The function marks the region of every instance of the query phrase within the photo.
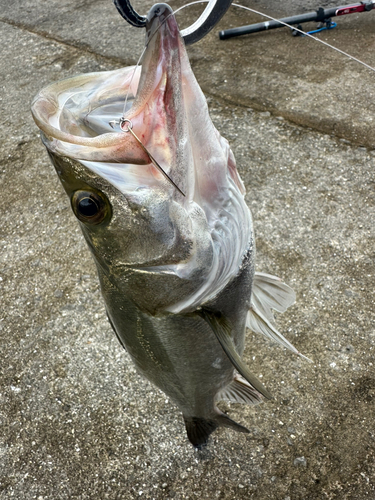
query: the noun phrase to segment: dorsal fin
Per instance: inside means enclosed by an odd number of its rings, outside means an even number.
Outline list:
[[[263,273],[255,273],[251,301],[251,306],[247,316],[246,326],[253,332],[261,334],[287,348],[310,362],[312,361],[302,354],[279,332],[275,326],[273,313],[271,309],[281,312],[285,312],[287,308],[295,302],[295,295],[294,291],[277,277]]]
[[[281,334],[269,320],[264,317],[260,311],[252,304],[252,305],[248,313],[246,324],[247,328],[256,333],[259,333],[289,349],[296,354],[300,354],[296,348]]]
[[[228,321],[223,316],[219,316],[212,312],[204,309],[197,312],[204,318],[211,327],[224,351],[235,368],[255,390],[262,394],[265,398],[269,399],[273,398],[268,391],[263,385],[250,371],[237,352],[231,336],[231,328]]]
[[[255,389],[240,375],[236,374],[233,381],[217,393],[216,398],[217,401],[223,400],[233,402],[239,403],[243,403],[251,405],[259,404],[262,400],[261,394]]]
[[[256,272],[254,277],[251,300],[255,307],[264,317],[273,322],[274,318],[271,309],[281,313],[285,312],[287,308],[294,304],[296,298],[294,290],[284,283],[277,277],[263,273]]]

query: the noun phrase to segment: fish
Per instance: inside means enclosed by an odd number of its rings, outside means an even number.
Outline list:
[[[255,405],[272,396],[243,360],[246,329],[262,334],[294,352],[300,354],[276,328],[273,311],[283,312],[295,302],[295,292],[277,277],[255,271],[255,243],[251,213],[245,202],[245,188],[237,170],[234,155],[226,139],[221,136],[211,121],[206,100],[192,71],[184,43],[171,8],[165,4],[156,4],[147,16],[146,45],[142,65],[76,76],[50,85],[39,92],[32,103],[32,115],[41,132],[41,137],[63,186],[95,262],[109,322],[140,373],[167,395],[181,410],[189,441],[199,450],[208,444],[209,435],[221,426],[245,433],[250,431],[217,408],[217,402],[223,400]]]

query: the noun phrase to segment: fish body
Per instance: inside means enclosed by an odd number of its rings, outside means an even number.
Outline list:
[[[275,328],[271,308],[282,312],[294,302],[294,292],[277,278],[255,272],[255,244],[250,212],[244,200],[245,191],[228,144],[212,124],[204,96],[192,72],[176,22],[168,5],[159,4],[151,9],[148,19],[146,52],[140,69],[131,68],[79,76],[49,86],[37,95],[32,106],[33,116],[42,133],[42,138],[71,203],[96,264],[109,320],[121,343],[126,349],[140,372],[169,396],[182,411],[189,439],[196,448],[205,445],[210,434],[221,425],[243,432],[249,432],[219,410],[215,403],[221,399],[256,404],[270,394],[251,373],[242,360],[246,326],[278,341],[296,352]],[[112,130],[110,122],[121,117],[124,100],[128,92],[131,97],[126,115],[144,148],[118,124]],[[156,168],[147,151],[159,162],[182,192],[176,189]]]

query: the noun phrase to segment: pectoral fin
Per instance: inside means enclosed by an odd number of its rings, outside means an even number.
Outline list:
[[[251,299],[257,310],[267,319],[272,322],[274,321],[272,310],[282,313],[295,302],[296,298],[295,292],[289,286],[282,282],[280,278],[264,273],[256,272],[254,278]]]
[[[297,354],[306,360],[310,362],[312,361],[302,354],[285,338],[267,318],[263,316],[261,312],[258,310],[253,303],[248,313],[246,324],[247,328],[256,333],[260,333],[272,340],[287,348],[296,354]]]
[[[246,324],[247,328],[256,333],[260,333],[290,350],[310,362],[311,360],[299,352],[276,328],[272,310],[282,313],[295,302],[296,297],[294,291],[277,277],[263,273],[255,273],[251,298],[251,306],[248,313]]]
[[[198,312],[204,320],[210,325],[224,351],[235,368],[245,379],[253,387],[267,399],[272,399],[271,395],[263,385],[250,371],[237,352],[231,336],[231,328],[227,320],[222,316],[220,317],[212,312],[203,309]]]

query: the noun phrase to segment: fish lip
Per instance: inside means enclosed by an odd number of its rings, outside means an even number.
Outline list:
[[[89,136],[82,134],[76,133],[74,128],[64,129],[61,124],[61,119],[65,104],[71,98],[80,94],[87,97],[88,102],[97,105],[101,97],[108,89],[108,81],[111,85],[109,92],[116,92],[125,100],[125,96],[132,83],[132,74],[136,71],[136,80],[139,76],[141,69],[134,66],[109,71],[84,74],[62,80],[51,84],[41,90],[34,98],[31,105],[31,111],[35,122],[44,135],[43,141],[47,149],[61,156],[68,157],[75,160],[118,162],[149,165],[149,156],[140,149],[128,135],[113,131]],[[86,116],[83,110],[75,110],[80,121],[84,121]],[[76,122],[76,128],[80,128],[80,122]]]
[[[152,7],[148,13],[146,20],[146,39],[145,41],[146,47],[155,34],[171,15],[174,17],[172,8],[166,3],[157,3]]]

